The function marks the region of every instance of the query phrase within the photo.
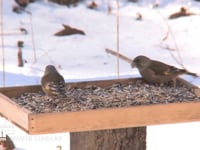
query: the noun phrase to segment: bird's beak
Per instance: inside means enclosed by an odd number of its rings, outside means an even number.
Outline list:
[[[133,62],[135,61],[132,61],[131,66],[133,68],[137,67],[135,66],[137,65]]]

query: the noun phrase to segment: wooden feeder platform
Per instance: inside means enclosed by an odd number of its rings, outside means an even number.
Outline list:
[[[26,92],[36,92],[41,91],[41,87],[39,86],[26,86],[12,87],[0,88],[0,114],[21,128],[29,134],[45,134],[63,132],[72,132],[91,131],[109,129],[125,128],[134,127],[139,127],[152,125],[165,124],[200,121],[200,101],[182,102],[177,103],[161,104],[144,105],[127,107],[98,109],[89,110],[72,112],[68,111],[66,112],[34,113],[30,111],[15,103],[11,98],[18,96]],[[108,80],[96,81],[92,81],[72,83],[66,83],[72,87],[85,87],[89,85],[94,85],[102,87],[106,87],[111,85],[115,83],[127,84],[131,81],[137,81],[137,78],[130,78],[126,79]],[[177,81],[183,83],[197,95],[200,96],[200,89],[185,81],[185,80],[180,79]]]

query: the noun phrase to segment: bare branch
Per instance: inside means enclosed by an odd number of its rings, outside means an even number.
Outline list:
[[[105,50],[106,52],[115,56],[119,56],[120,59],[124,60],[129,63],[133,62],[132,61],[132,59],[127,57],[127,56],[124,55],[116,52],[110,49],[106,48]]]
[[[166,35],[163,39],[162,41],[164,41],[168,39],[168,38],[170,34],[174,42],[175,48],[173,48],[175,51],[176,49],[176,51],[178,55],[177,54],[178,58],[177,60],[177,57],[171,52],[173,51],[169,51],[170,54],[173,58],[181,67],[185,69],[182,57],[181,58],[180,50],[176,41],[175,35],[174,34],[172,30],[170,25],[168,24],[168,20],[165,19],[163,15],[159,12],[157,13],[161,15],[160,16],[164,19],[163,20],[167,26],[168,28],[167,34]]]
[[[5,57],[4,42],[4,31],[3,16],[3,0],[1,0],[1,5],[0,3],[1,7],[1,10],[0,8],[1,11],[0,10],[1,19],[2,20],[1,23],[1,31],[0,31],[3,36],[1,36],[1,41],[2,55],[2,64],[3,68],[2,71],[3,69],[2,73],[3,79],[2,77],[3,83],[3,87],[5,87]]]

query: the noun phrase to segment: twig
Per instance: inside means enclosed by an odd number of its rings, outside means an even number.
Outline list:
[[[168,26],[168,30],[165,36],[162,40],[162,41],[166,41],[168,39],[169,35],[169,28]]]
[[[119,78],[120,70],[119,72],[120,68],[119,70],[119,0],[117,0],[117,13],[116,17],[117,21],[116,19],[117,24],[116,22],[117,26],[117,74],[119,80]]]
[[[132,61],[132,59],[122,54],[116,52],[110,49],[106,48],[105,50],[106,52],[111,54],[115,56],[117,56],[121,59],[129,63],[133,62]]]
[[[168,27],[168,29],[173,39],[175,46],[175,50],[176,48],[179,59],[179,62],[170,50],[170,53],[172,56],[176,61],[176,62],[184,68],[185,68],[183,64],[183,60],[180,54],[180,49],[179,49],[177,44],[176,39],[173,32],[172,32],[170,27]]]
[[[170,24],[169,26],[168,22],[160,12],[157,13],[160,14],[160,15],[163,19],[168,28],[168,30],[165,36],[162,40],[163,41],[165,41],[169,36],[170,35],[171,35],[175,45],[175,48],[174,48],[177,52],[179,59],[180,60],[177,59],[171,51],[169,51],[170,54],[177,63],[181,66],[183,67],[181,68],[185,68],[183,64],[183,60],[180,54],[180,50],[176,41],[175,35],[174,34],[172,30],[171,29]]]
[[[23,33],[19,32],[12,32],[8,33],[0,33],[0,36],[9,36],[12,35],[10,36],[15,35],[23,35]]]
[[[31,34],[32,32],[31,36],[33,48],[34,55],[34,59],[33,63],[35,63],[37,59],[36,58],[36,50],[35,45],[34,32],[33,27],[32,14],[30,11],[26,11],[27,13],[28,15],[29,13],[31,27]]]
[[[5,53],[4,48],[4,36],[5,35],[1,36],[1,41],[2,45],[1,43],[2,47],[2,62],[3,70],[2,75],[3,79],[2,77],[3,83],[3,87],[5,87],[5,55],[4,51]],[[4,30],[3,27],[4,29],[3,22],[3,0],[1,0],[1,13],[0,11],[1,15],[1,34],[5,33],[4,32]]]
[[[49,60],[52,64],[56,64],[54,60],[50,57],[49,52],[51,50],[45,50],[40,48],[38,48],[44,52],[40,57],[39,55],[39,59],[47,56]]]
[[[176,51],[176,49],[171,47],[168,45],[164,46],[160,45],[158,46],[165,49],[165,50],[172,51]]]

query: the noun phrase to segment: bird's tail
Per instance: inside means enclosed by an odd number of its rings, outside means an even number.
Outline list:
[[[195,77],[199,77],[200,76],[195,73],[190,72],[186,70],[185,69],[186,73],[187,74]]]
[[[199,77],[200,76],[195,73],[187,71],[189,70],[184,69],[180,69],[180,73],[181,72],[184,74],[190,75],[195,77]]]
[[[190,72],[185,69],[178,69],[174,67],[170,67],[169,71],[170,69],[170,72],[172,72],[176,74],[181,74],[179,75],[183,74],[187,74],[195,77],[199,77],[200,76],[195,73]]]

